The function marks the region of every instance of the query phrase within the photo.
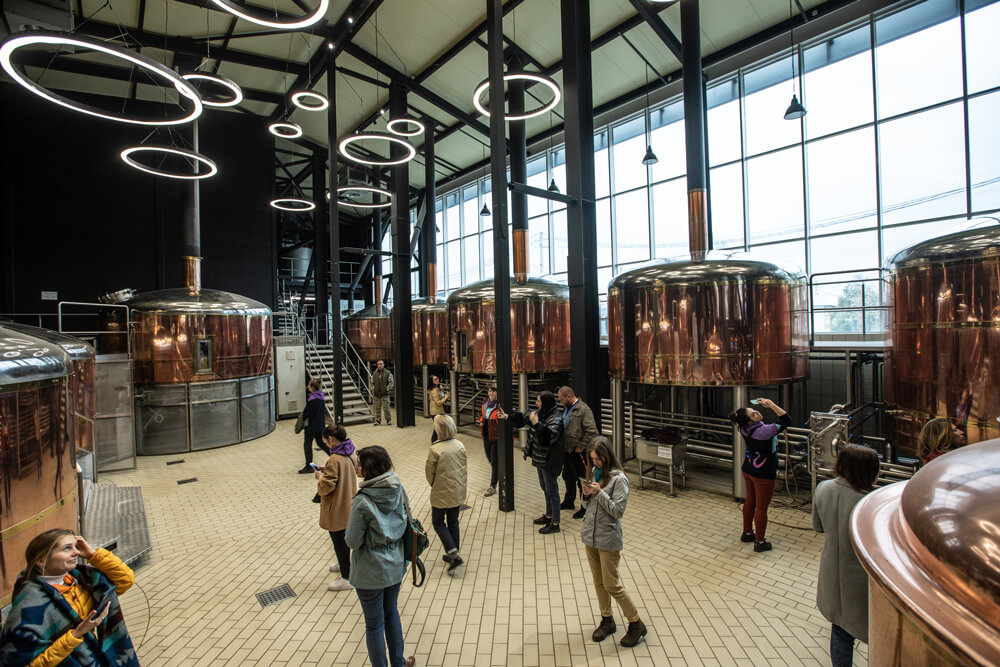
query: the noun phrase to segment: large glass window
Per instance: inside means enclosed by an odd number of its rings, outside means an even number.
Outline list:
[[[707,127],[709,147],[709,164],[716,165],[741,159],[742,154],[742,142],[740,113],[739,80],[735,77],[721,83],[708,87],[706,95],[707,99]]]
[[[528,161],[527,166],[527,185],[542,189],[546,189],[548,185],[546,173],[546,157],[544,154]],[[547,200],[539,197],[527,196],[528,212],[528,217],[533,217],[547,212]]]
[[[559,273],[566,272],[568,269],[567,265],[568,245],[567,216],[566,210],[563,209],[553,214],[552,218],[553,260],[552,273]]]
[[[678,101],[650,112],[651,138],[650,144],[659,161],[650,167],[650,176],[652,183],[682,175],[686,172],[685,135],[682,102]]]
[[[742,163],[734,163],[712,169],[710,175],[711,221],[715,249],[742,249],[745,243],[743,182]],[[683,208],[686,215],[686,201]]]
[[[529,264],[529,270],[532,275],[539,276],[549,273],[549,246],[550,238],[547,215],[529,220],[528,236]]]
[[[797,143],[801,138],[801,123],[797,121],[787,121],[782,117],[793,96],[792,76],[793,58],[787,57],[760,68],[744,74],[745,102],[745,133],[748,156]]]
[[[446,196],[445,201],[445,217],[446,237],[448,241],[458,239],[461,235],[461,220],[459,204],[459,193],[455,192]]]
[[[808,111],[804,121],[808,137],[819,137],[834,132],[872,122],[874,118],[870,40],[870,28],[866,25],[856,30],[825,40],[803,51],[805,70],[803,83],[804,101]]]
[[[478,187],[476,183],[463,189],[463,193],[462,197],[463,201],[462,209],[463,219],[462,235],[465,236],[472,234],[477,233],[479,229],[479,208]]]
[[[802,176],[802,149],[798,146],[752,159],[747,162],[749,218],[749,237],[751,244],[804,237],[804,227]]]
[[[875,227],[877,223],[875,152],[875,131],[870,127],[809,143],[807,149],[809,210],[810,214],[810,233],[815,235]]]
[[[596,195],[599,198],[608,196],[610,192],[609,149],[609,144],[608,137],[609,133],[606,129],[595,134],[595,173]]]
[[[647,194],[646,188],[614,196],[615,209],[616,255],[616,263],[620,264],[649,259],[649,222]]]
[[[614,142],[612,159],[614,164],[613,183],[615,192],[621,192],[647,185],[647,170],[642,161],[646,149],[645,136],[645,124],[644,117],[640,116],[613,127],[612,134]]]
[[[474,235],[464,238],[465,284],[475,282],[481,279],[479,268],[479,235]]]
[[[972,210],[977,211],[1000,208],[1000,92],[969,100],[969,133],[972,199]]]
[[[687,193],[686,179],[679,178],[658,184],[652,188],[655,243],[655,258],[671,258],[685,253],[689,246],[688,236]]]
[[[983,0],[966,0],[966,8],[967,12],[965,24],[967,71],[969,93],[974,93],[1000,85],[1000,41],[997,37],[1000,32],[1000,3],[988,4]],[[973,6],[987,4],[984,8]]]

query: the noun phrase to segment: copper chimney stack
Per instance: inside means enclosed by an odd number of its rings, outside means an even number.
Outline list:
[[[381,276],[376,276],[376,280],[374,282],[374,305],[379,306],[382,302],[382,285]]]
[[[200,191],[199,180],[195,179],[191,183],[186,198],[182,223],[182,248],[184,267],[184,284],[190,292],[195,293],[199,292],[201,288],[201,277],[200,264],[201,260],[200,235]],[[198,152],[199,147],[198,123],[196,119],[192,124],[192,143],[194,152]],[[197,163],[194,168],[197,173],[198,168]]]
[[[528,264],[528,243],[527,241],[528,229],[514,229],[512,237],[513,243],[513,271],[515,283],[522,284],[527,282],[529,273]]]
[[[692,261],[702,261],[709,248],[708,183],[707,174],[704,90],[701,57],[701,42],[699,9],[697,0],[682,0],[680,5],[683,55],[682,72],[686,145],[689,224],[689,245]]]

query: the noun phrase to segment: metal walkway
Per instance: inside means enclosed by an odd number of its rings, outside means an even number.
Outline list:
[[[140,487],[121,487],[109,482],[100,482],[92,487],[83,521],[83,534],[91,546],[109,548],[126,563],[133,563],[150,551],[151,544]]]

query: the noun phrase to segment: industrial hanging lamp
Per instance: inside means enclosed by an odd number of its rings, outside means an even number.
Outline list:
[[[644,120],[644,126],[647,143],[647,149],[641,163],[646,166],[654,165],[658,162],[658,158],[652,150],[651,143],[649,97],[649,65],[645,58],[643,58],[645,65],[645,97]]]
[[[491,211],[488,206],[484,197],[484,203],[482,208],[480,211],[480,217],[491,217]],[[485,185],[486,171],[486,167],[484,164],[484,173],[483,175],[484,183]],[[485,161],[485,145],[483,145],[483,158]]]
[[[792,51],[791,57],[792,69],[792,83],[793,95],[790,104],[784,114],[784,120],[796,120],[805,116],[807,112],[805,108],[800,102],[796,94],[796,88],[795,84],[796,76],[796,67],[795,69],[796,53],[794,43],[793,11],[792,0],[789,0],[790,40],[790,44]]]

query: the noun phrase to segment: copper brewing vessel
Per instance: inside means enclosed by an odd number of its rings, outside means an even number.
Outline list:
[[[613,279],[608,290],[609,372],[615,378],[650,384],[687,385],[763,385],[789,382],[809,376],[809,322],[806,281],[798,270],[741,256],[707,253],[701,261],[670,260],[629,271]]]
[[[135,368],[134,377],[137,384],[185,383],[255,376],[269,373],[271,369],[271,311],[266,305],[243,296],[217,290],[203,289],[176,288],[143,293],[129,301],[132,323],[132,350]]]
[[[393,338],[390,311],[380,302],[363,309],[343,320],[344,332],[363,360],[374,362],[380,360],[391,360],[393,356]]]
[[[60,344],[48,340],[48,334],[61,335],[29,327],[21,327],[0,323],[0,607],[8,606],[15,577],[25,567],[24,552],[27,545],[36,535],[53,528],[76,529],[77,517],[75,457],[70,437],[74,427],[74,417],[67,403],[68,387],[74,372],[73,360]]]
[[[898,450],[916,455],[916,438],[925,423],[936,416],[951,419],[959,440],[972,443],[1000,436],[1000,371],[993,362],[1000,363],[1000,225],[946,235],[915,245],[895,255],[889,262],[892,271],[890,321],[892,348],[886,359],[886,399],[898,408],[891,416]]]
[[[935,665],[1000,665],[1000,529],[1000,438],[957,449],[935,459],[908,480],[874,490],[858,503],[851,517],[852,540],[859,560],[869,575],[869,664],[920,667]]]
[[[413,361],[415,366],[430,365],[440,365],[449,363],[449,340],[447,306],[444,301],[431,301],[427,299],[419,299],[412,302]]]
[[[536,278],[529,278],[523,282],[510,281],[510,302],[512,366],[513,372],[564,371],[570,369],[570,319],[569,292],[566,286]],[[493,279],[471,284],[452,293],[447,300],[448,320],[450,328],[450,368],[463,373],[496,373],[496,317]]]

